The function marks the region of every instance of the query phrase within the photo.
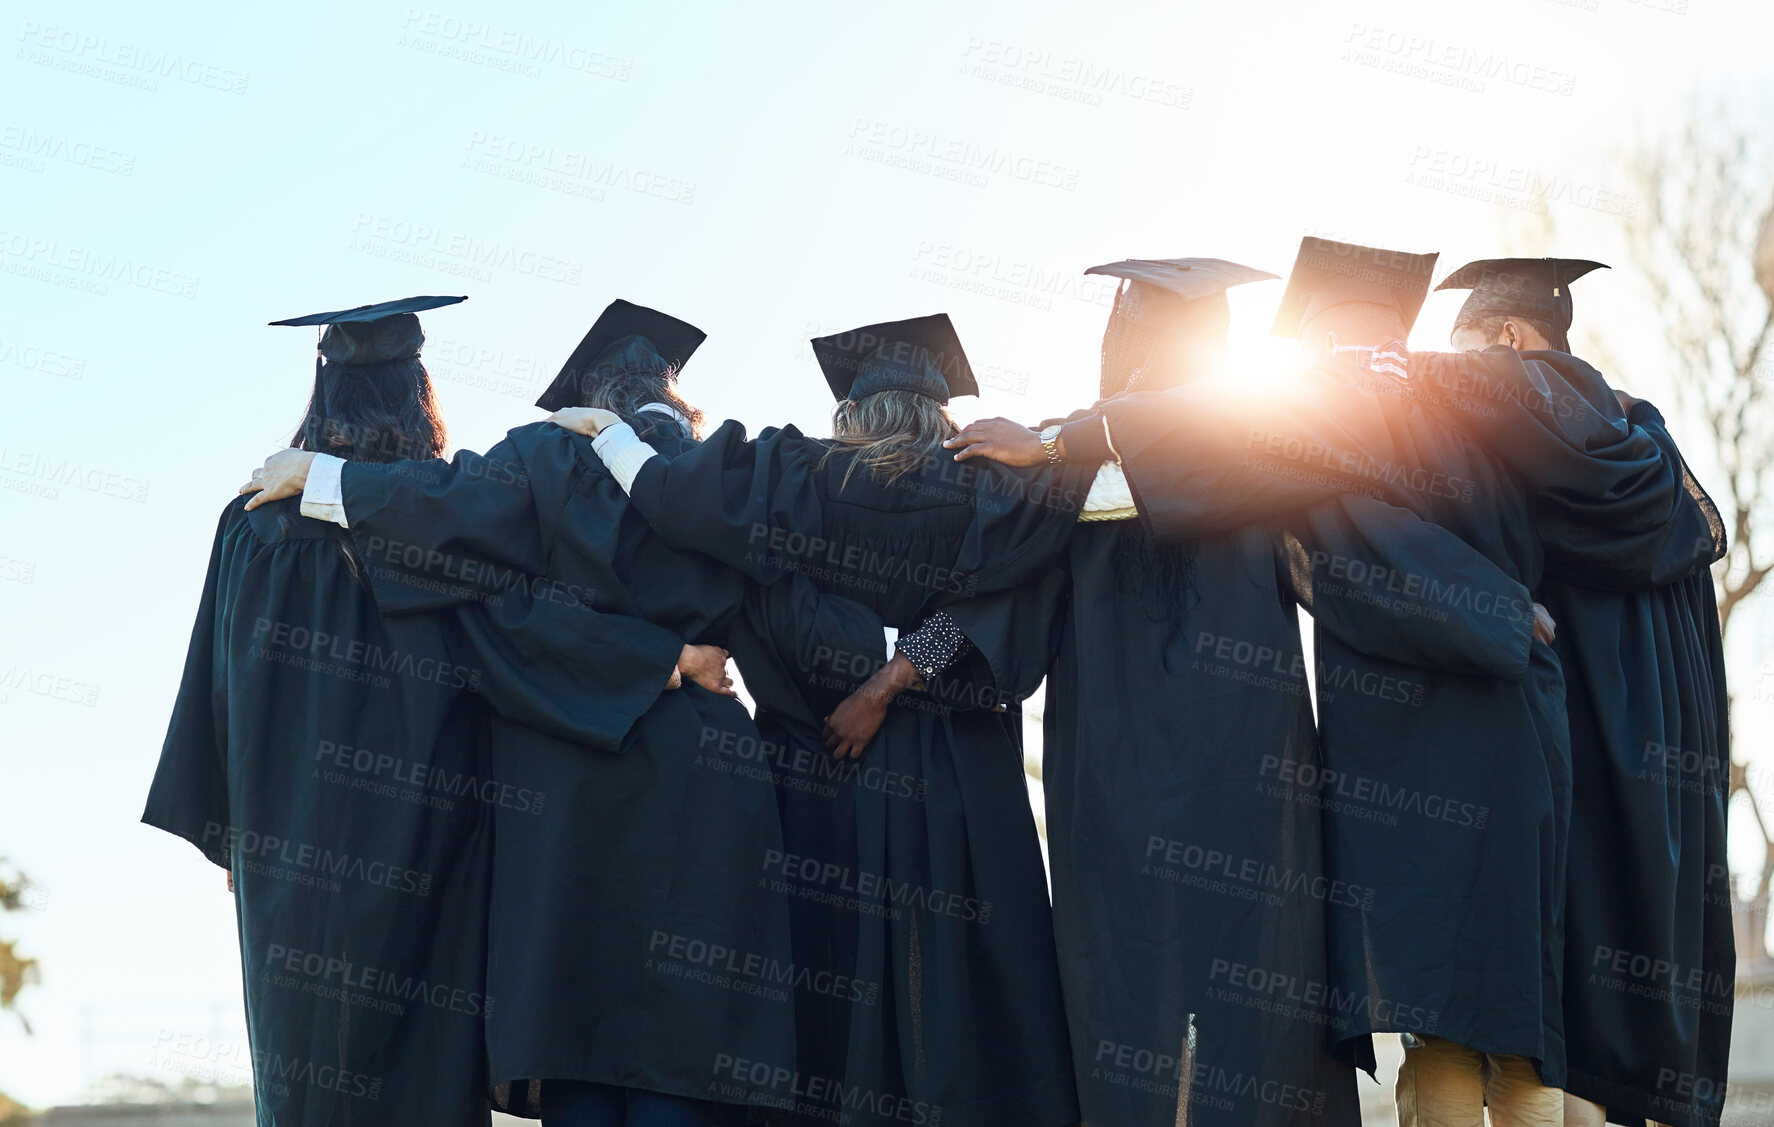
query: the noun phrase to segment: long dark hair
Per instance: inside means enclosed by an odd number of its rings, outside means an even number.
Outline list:
[[[382,462],[439,457],[447,444],[446,428],[436,406],[430,378],[420,359],[414,358],[378,363],[346,366],[323,363],[318,371],[305,416],[290,445],[294,448],[329,454],[350,460]]]
[[[1105,399],[1124,392],[1162,390],[1194,380],[1221,355],[1230,318],[1229,303],[1223,293],[1190,301],[1160,287],[1132,282],[1119,290],[1103,337],[1100,397]]]
[[[308,407],[290,443],[292,448],[330,454],[348,460],[371,462],[432,459],[441,456],[447,441],[446,427],[437,408],[429,374],[417,356],[407,359],[348,366],[324,362],[318,368]],[[345,530],[334,528],[334,537],[355,579],[364,582],[363,567]]]

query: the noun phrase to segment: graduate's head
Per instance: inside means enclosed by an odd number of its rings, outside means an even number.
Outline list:
[[[330,454],[349,460],[379,462],[440,457],[447,443],[446,429],[436,404],[429,375],[417,356],[406,359],[350,365],[325,361],[320,365],[304,420],[291,444],[294,448]]]
[[[693,437],[700,437],[704,414],[682,397],[677,388],[678,367],[661,356],[650,340],[630,335],[615,342],[593,364],[584,377],[576,382],[578,397],[574,405],[611,410],[638,430],[642,430],[648,404],[665,404],[679,415]]]
[[[1272,335],[1297,338],[1312,353],[1323,356],[1336,348],[1376,347],[1407,338],[1429,288],[1436,253],[1414,254],[1308,237],[1303,239],[1272,329]]]
[[[704,414],[682,397],[677,388],[677,375],[706,337],[706,333],[685,321],[618,298],[607,306],[582,339],[548,389],[537,401],[537,406],[549,411],[578,406],[596,407],[612,411],[639,430],[647,416],[641,409],[651,403],[665,404],[682,416],[693,435],[699,435]]]
[[[945,313],[872,325],[812,340],[812,348],[837,402],[833,414],[833,446],[826,458],[843,451],[853,455],[851,467],[865,466],[880,480],[891,482],[922,465],[958,428],[946,408],[950,395],[977,395],[977,384],[953,327]]]
[[[1391,305],[1373,302],[1351,301],[1329,306],[1316,312],[1302,325],[1299,340],[1315,355],[1326,355],[1338,348],[1379,346],[1408,336],[1409,327],[1397,309]]]
[[[1231,309],[1225,291],[1231,286],[1277,276],[1224,260],[1200,258],[1126,260],[1093,267],[1084,272],[1126,279],[1118,291],[1102,340],[1100,395],[1104,399],[1129,391],[1161,390],[1189,383],[1217,367],[1224,357]]]
[[[1569,283],[1606,264],[1585,260],[1549,258],[1510,258],[1472,261],[1450,274],[1436,289],[1467,289],[1471,291],[1457,316],[1449,342],[1456,351],[1480,350],[1500,345],[1520,351],[1535,350],[1569,351],[1568,333],[1575,313]]]
[[[1456,352],[1478,351],[1497,346],[1507,347],[1517,351],[1545,350],[1554,348],[1552,338],[1557,334],[1551,323],[1540,319],[1508,314],[1487,314],[1457,320],[1450,336],[1450,345]]]
[[[437,457],[446,445],[446,432],[434,398],[430,378],[419,356],[425,338],[416,313],[458,303],[466,298],[426,296],[278,321],[275,325],[322,326],[315,378],[307,411],[291,445],[297,448],[332,454],[350,460],[383,462]]]

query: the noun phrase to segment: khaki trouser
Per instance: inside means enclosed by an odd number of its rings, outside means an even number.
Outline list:
[[[1395,1088],[1401,1127],[1485,1127],[1485,1108],[1489,1106],[1492,1127],[1563,1127],[1566,1095],[1560,1090],[1543,1086],[1527,1057],[1487,1054],[1436,1037],[1419,1037],[1419,1046],[1407,1048]]]
[[[1565,1127],[1606,1127],[1606,1110],[1602,1105],[1565,1093],[1564,1095]],[[1647,1121],[1655,1127],[1665,1127],[1655,1121]]]

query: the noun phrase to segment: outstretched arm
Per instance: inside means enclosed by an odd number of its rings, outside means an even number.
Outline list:
[[[1526,674],[1533,638],[1550,641],[1550,617],[1542,625],[1528,590],[1455,535],[1407,510],[1363,497],[1345,497],[1311,508],[1288,523],[1282,562],[1284,584],[1319,625],[1359,652],[1423,668],[1518,681]]]

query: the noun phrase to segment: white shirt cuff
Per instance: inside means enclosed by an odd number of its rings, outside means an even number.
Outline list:
[[[343,527],[349,527],[343,506],[341,474],[345,461],[338,457],[323,453],[315,453],[309,467],[304,490],[301,498],[300,511],[304,516],[336,523]]]
[[[658,453],[650,446],[641,440],[627,423],[617,423],[603,429],[593,440],[593,449],[600,457],[609,471],[626,493],[632,493],[632,484],[642,465]]]
[[[1134,500],[1122,466],[1110,460],[1102,464],[1095,477],[1086,498],[1084,508],[1085,512],[1102,512],[1134,508]]]

